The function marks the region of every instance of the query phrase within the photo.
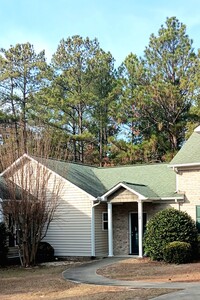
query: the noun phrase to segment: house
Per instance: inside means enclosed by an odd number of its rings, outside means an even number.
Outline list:
[[[38,159],[25,154],[20,158],[17,163],[29,164],[34,165],[39,163],[43,165],[62,181],[63,187],[60,197],[61,199],[57,208],[54,219],[50,225],[45,240],[49,242],[55,249],[55,255],[59,257],[76,256],[83,256],[94,257],[127,255],[132,254],[142,257],[143,253],[143,246],[142,242],[144,229],[147,221],[157,212],[168,207],[173,207],[179,210],[187,212],[197,223],[200,229],[200,126],[195,129],[191,136],[171,162],[170,164],[131,165],[127,166],[107,167],[102,168],[83,165],[61,161],[48,159]],[[3,177],[11,172],[19,172],[20,168],[13,164],[1,174]]]

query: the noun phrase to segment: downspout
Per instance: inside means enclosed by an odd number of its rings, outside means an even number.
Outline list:
[[[173,167],[173,170],[176,174],[176,180],[175,178],[176,182],[176,193],[177,193],[179,189],[178,182],[178,175],[179,173],[177,168],[175,167]]]
[[[179,172],[177,167],[173,167],[173,170],[176,174],[176,188],[175,192],[178,193],[179,189],[179,185],[178,178]],[[180,212],[180,203],[177,198],[176,200],[175,198],[175,203],[177,203],[178,209]]]
[[[178,210],[180,211],[180,203],[176,198],[175,200],[175,204],[176,202],[178,206]]]
[[[91,257],[95,257],[95,207],[99,205],[101,203],[101,199],[100,201],[99,199],[98,202],[92,205],[91,212]],[[94,200],[92,201],[96,201],[98,199]]]

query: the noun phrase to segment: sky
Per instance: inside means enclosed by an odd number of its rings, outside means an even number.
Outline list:
[[[200,46],[200,0],[0,0],[0,48],[8,49],[12,45],[29,42],[34,45],[35,52],[45,49],[46,56],[49,62],[56,50],[61,39],[66,39],[74,35],[79,35],[84,38],[88,36],[91,39],[97,38],[103,50],[111,52],[116,61],[116,65],[120,65],[129,53],[133,53],[139,56],[142,56],[146,46],[148,46],[150,36],[153,32],[157,36],[159,28],[165,23],[167,17],[177,16],[178,20],[186,25],[188,35],[194,41],[193,46],[196,51]]]

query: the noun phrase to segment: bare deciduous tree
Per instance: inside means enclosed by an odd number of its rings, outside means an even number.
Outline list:
[[[14,145],[11,142],[1,147],[0,152],[0,158],[2,166],[4,170],[2,174],[5,180],[9,194],[9,200],[3,201],[3,214],[10,232],[15,233],[20,255],[22,265],[25,267],[35,264],[36,255],[39,243],[45,236],[49,227],[49,225],[53,219],[55,211],[59,203],[60,194],[62,187],[62,180],[53,172],[42,164],[42,160],[48,161],[48,157],[50,148],[50,141],[39,139],[37,143],[35,143],[34,153],[40,154],[36,157],[33,157],[26,154],[23,155],[16,160],[16,153]]]

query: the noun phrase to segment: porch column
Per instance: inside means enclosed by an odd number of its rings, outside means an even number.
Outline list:
[[[107,204],[108,208],[108,256],[111,257],[113,256],[113,231],[112,216],[112,203],[109,203]]]
[[[143,257],[143,204],[141,200],[139,200],[138,203],[138,226],[139,242],[139,257]]]

